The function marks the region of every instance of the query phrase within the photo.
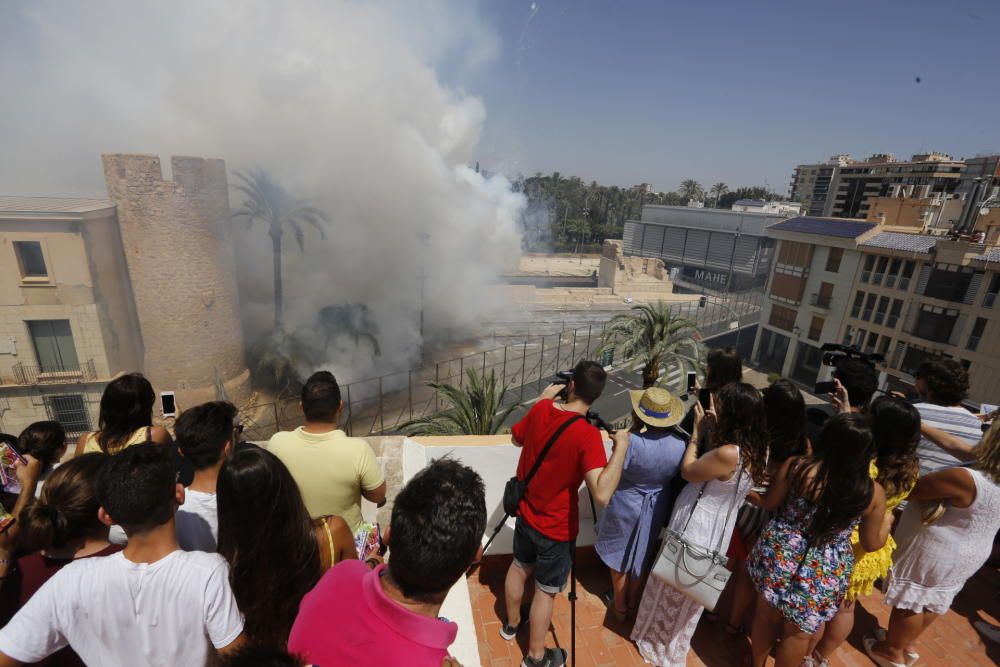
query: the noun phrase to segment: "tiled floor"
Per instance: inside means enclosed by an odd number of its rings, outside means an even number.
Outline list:
[[[985,619],[995,623],[1000,622],[1000,571],[986,566],[970,581],[949,612],[926,631],[919,641],[919,667],[980,667],[1000,664],[1000,645],[985,646],[971,624],[972,620]],[[628,638],[631,627],[616,623],[600,601],[600,594],[610,587],[606,572],[591,549],[580,549],[578,558],[577,663],[580,667],[639,665],[645,664]],[[527,634],[524,630],[515,641],[506,642],[498,634],[503,603],[503,580],[510,561],[510,556],[489,557],[468,582],[483,667],[517,667],[527,646]],[[703,620],[696,633],[686,665],[704,667],[740,667],[749,654],[749,643],[746,639],[733,640],[718,626]],[[861,649],[861,637],[872,632],[877,622],[885,628],[890,610],[881,602],[881,594],[877,593],[863,600],[858,610],[854,633],[832,661],[832,667],[869,667],[873,664]],[[549,646],[570,647],[570,606],[565,594],[557,598]],[[724,599],[719,606],[724,619],[726,611]]]

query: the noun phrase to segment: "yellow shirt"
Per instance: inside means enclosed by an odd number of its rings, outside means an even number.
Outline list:
[[[354,534],[360,529],[362,522],[360,502],[362,490],[373,491],[384,482],[384,476],[373,450],[365,440],[349,437],[340,429],[321,434],[308,433],[301,426],[295,430],[276,433],[269,442],[268,449],[286,465],[299,487],[306,506],[312,518],[336,515],[344,519]]]
[[[145,427],[136,430],[122,446],[113,453],[115,453],[133,445],[140,444],[149,441],[151,427]],[[97,440],[98,432],[93,432],[88,434],[84,447],[83,453],[103,452]]]

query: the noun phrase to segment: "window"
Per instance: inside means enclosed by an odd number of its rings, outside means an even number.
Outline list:
[[[868,294],[866,302],[862,314],[861,319],[868,321],[871,319],[872,313],[875,306],[877,295],[873,294]]]
[[[775,272],[771,280],[770,295],[773,298],[792,303],[797,304],[801,302],[803,293],[805,286],[805,278]]]
[[[813,246],[810,244],[787,241],[781,241],[778,253],[777,263],[805,269],[809,267],[811,260]]]
[[[859,290],[856,293],[854,301],[852,306],[851,313],[851,317],[858,318],[860,314],[864,299],[865,293]]]
[[[902,275],[899,282],[899,290],[907,291],[915,269],[915,262],[911,260],[907,260],[904,265]]]
[[[48,274],[43,254],[41,243],[37,241],[15,241],[13,243],[21,273],[23,279],[29,280],[48,279]]]
[[[958,311],[953,309],[946,309],[938,307],[923,305],[918,316],[916,324],[912,333],[917,336],[935,342],[948,343],[958,316]]]
[[[55,372],[78,372],[80,369],[69,320],[40,320],[26,322],[33,342],[40,372],[46,373]]]
[[[890,299],[886,296],[882,296],[879,300],[875,314],[874,321],[875,324],[882,324],[885,318],[889,305]]]
[[[787,308],[782,306],[774,305],[772,307],[769,324],[777,328],[788,331],[792,331],[795,325],[795,321],[797,313],[796,309]]]
[[[864,341],[867,334],[867,330],[860,329],[856,332],[854,340],[854,344],[860,348]]]
[[[829,283],[821,283],[819,292],[813,295],[812,304],[822,308],[829,308],[831,304],[832,300],[834,285]]]
[[[870,255],[866,256],[864,267],[861,276],[861,282],[869,283],[870,276],[872,271],[874,267],[875,260],[875,256]]]
[[[883,256],[884,257],[879,257],[876,265],[874,274],[872,277],[872,283],[878,285],[882,282],[888,262],[888,258]]]
[[[89,417],[83,397],[78,395],[45,396],[46,410],[50,419],[60,422],[65,430],[68,439],[73,439],[92,430]]]
[[[864,350],[865,352],[870,353],[874,351],[878,337],[878,334],[874,332],[870,332],[868,335],[867,342],[865,343]]]
[[[900,299],[894,299],[892,305],[886,324],[890,328],[895,328],[900,316],[903,303]]]
[[[817,341],[819,341],[821,337],[824,324],[824,319],[815,315],[811,321],[810,328],[808,334],[808,338]]]
[[[830,248],[827,259],[825,270],[829,272],[838,273],[844,252],[842,248]]]
[[[973,276],[974,270],[970,267],[964,267],[951,264],[939,263],[934,266],[924,292],[925,296],[951,301],[962,301],[965,297]]]
[[[854,334],[854,330],[852,326],[848,325],[845,330],[845,333],[842,342],[843,345],[850,345]]]
[[[993,273],[988,290],[983,301],[983,306],[986,308],[992,308],[996,300],[997,294],[1000,290],[1000,273]]]
[[[888,355],[891,339],[887,336],[883,336],[880,340],[878,348],[878,352],[884,356]]]
[[[891,261],[888,271],[888,274],[885,281],[885,286],[892,289],[895,285],[902,265],[902,260],[896,258]]]
[[[984,332],[987,321],[983,318],[977,318],[974,324],[973,329],[967,344],[967,349],[974,351],[976,350]]]

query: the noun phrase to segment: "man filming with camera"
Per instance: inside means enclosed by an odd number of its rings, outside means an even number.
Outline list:
[[[619,483],[629,444],[628,432],[623,431],[616,435],[612,458],[607,459],[600,431],[586,420],[587,412],[606,387],[606,371],[594,361],[580,361],[566,385],[552,385],[545,389],[528,414],[512,428],[512,440],[522,449],[517,469],[517,479],[525,480],[540,458],[540,463],[530,479],[518,508],[513,545],[514,560],[506,575],[505,596],[507,619],[499,632],[504,639],[513,640],[525,619],[521,619],[521,604],[528,577],[534,578],[536,588],[529,616],[529,650],[522,663],[522,667],[557,667],[565,664],[566,654],[562,649],[545,649],[545,638],[550,626],[555,596],[564,589],[571,570],[579,524],[578,490],[584,480],[595,502],[606,506]]]

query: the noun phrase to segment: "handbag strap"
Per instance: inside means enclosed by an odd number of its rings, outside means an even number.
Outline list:
[[[576,414],[565,421],[558,427],[541,451],[539,455],[523,481],[525,490],[528,484],[537,472],[543,460],[560,435],[573,423],[583,418],[582,415]]]
[[[729,520],[738,498],[739,489],[742,475],[746,468],[743,464],[741,455],[741,461],[739,467],[734,473],[735,479],[734,483],[733,498],[729,505],[724,526],[728,526]],[[681,538],[685,534],[696,508],[704,493],[709,482],[707,481],[703,483],[696,499],[692,506],[690,513],[679,535]],[[720,534],[718,544],[713,553],[717,553],[721,552],[723,539],[726,531],[724,529]]]

